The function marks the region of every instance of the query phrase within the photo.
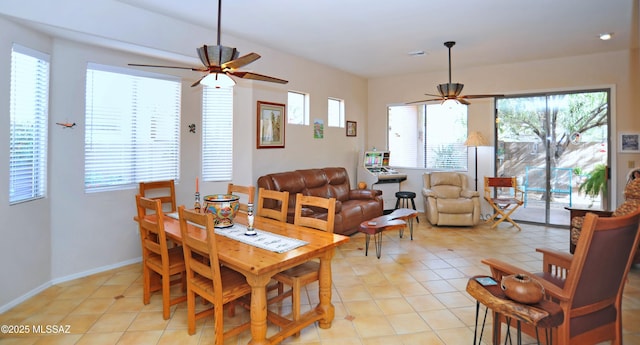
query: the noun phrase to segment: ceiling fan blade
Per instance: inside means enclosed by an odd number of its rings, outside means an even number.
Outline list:
[[[461,104],[466,105],[470,105],[470,102],[461,97],[459,97],[455,99],[457,101]]]
[[[228,62],[221,65],[222,70],[229,69],[237,69],[244,66],[249,64],[255,61],[261,57],[259,54],[255,53],[251,53],[247,54],[238,58]]]
[[[485,98],[500,97],[504,97],[504,95],[502,94],[480,94],[476,95],[469,95],[459,96],[462,98],[466,98],[470,99],[477,98]]]
[[[422,100],[418,101],[408,102],[404,104],[410,105],[408,104],[415,104],[428,102],[433,101],[443,101],[446,99],[439,97],[438,98]],[[435,96],[434,94],[433,96]]]
[[[204,78],[208,76],[208,74],[206,74],[201,77],[195,82],[191,85],[191,87],[195,87],[199,85]]]
[[[247,79],[249,79],[263,81],[284,84],[288,83],[288,81],[286,80],[259,74],[251,72],[242,72],[237,71],[233,72],[228,72],[226,73],[240,78]]]
[[[131,64],[130,62],[129,66],[147,67],[162,68],[182,69],[187,70],[195,71],[204,72],[208,71],[208,69],[200,68],[189,67],[175,66],[155,65],[141,64]]]

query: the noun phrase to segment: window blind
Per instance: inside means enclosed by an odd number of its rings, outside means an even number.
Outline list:
[[[18,45],[14,44],[12,48],[11,61],[10,104],[10,131],[9,138],[10,142],[9,163],[9,204],[14,204],[45,197],[46,191],[48,107],[49,71],[49,55]]]
[[[85,192],[92,192],[129,188],[143,181],[154,181],[172,179],[179,180],[180,116],[181,86],[180,81],[176,78],[126,69],[89,63],[87,68],[86,93],[85,158]]]
[[[203,121],[202,140],[203,144],[202,155],[202,177],[204,181],[228,181],[232,179],[233,156],[233,88],[218,88],[205,86],[203,89],[203,109],[202,107]]]
[[[446,170],[467,170],[467,148],[464,144],[467,134],[467,106],[463,105],[457,105],[451,106],[436,104],[431,104],[426,106],[426,138],[427,168]]]

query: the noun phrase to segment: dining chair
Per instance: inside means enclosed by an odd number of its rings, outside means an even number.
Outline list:
[[[298,193],[296,197],[294,224],[300,226],[333,233],[334,227],[336,200],[335,198],[325,198],[312,196],[308,196]],[[319,261],[312,260],[299,265],[276,274],[273,278],[280,284],[284,284],[291,287],[291,289],[277,297],[285,297],[292,296],[292,320],[297,321],[300,317],[302,287],[319,280]],[[327,215],[326,219],[318,218],[314,217],[313,208],[318,208],[325,209]]]
[[[251,286],[246,282],[246,278],[241,274],[219,263],[213,217],[210,213],[203,214],[188,210],[183,205],[178,208],[187,278],[187,311],[188,331],[190,335],[194,334],[197,320],[214,314],[215,344],[223,344],[225,339],[250,328],[250,322],[243,323],[225,331],[223,325],[223,309],[225,304],[236,300],[248,309],[250,308],[249,303],[240,299],[251,293]],[[195,300],[197,296],[211,303],[213,307],[197,312]],[[189,225],[188,222],[203,229],[201,230]]]
[[[286,222],[288,213],[289,191],[282,191],[268,190],[261,187],[258,191],[258,195],[257,216],[276,220],[282,222]]]
[[[248,208],[248,204],[254,204],[255,194],[255,186],[246,186],[238,185],[231,183],[228,184],[227,194],[244,194],[246,199],[247,203],[240,202],[239,211],[246,213]]]
[[[163,210],[165,213],[176,212],[177,210],[175,187],[175,181],[173,179],[169,180],[146,182],[139,182],[139,193],[142,197],[161,200],[163,206]]]
[[[616,345],[622,344],[622,294],[633,259],[633,252],[640,241],[640,209],[636,209],[635,213],[618,217],[601,217],[589,212],[585,218],[574,256],[564,252],[547,249],[535,249],[543,255],[543,273],[532,274],[523,269],[496,259],[485,259],[481,261],[489,266],[493,276],[499,283],[504,276],[519,273],[534,277],[543,285],[547,298],[559,304],[564,314],[564,321],[554,334],[557,339],[552,339],[555,344],[598,344],[607,340]],[[500,323],[507,321],[498,313],[494,318],[494,334],[500,334]],[[527,325],[523,325],[522,331],[535,337],[536,331]]]
[[[149,304],[151,292],[162,290],[163,319],[167,320],[170,316],[170,306],[187,300],[185,295],[171,299],[170,286],[177,283],[182,283],[182,289],[186,291],[185,262],[181,245],[169,248],[164,227],[164,215],[160,199],[153,199],[145,198],[138,194],[136,199],[139,229],[142,247],[143,279],[143,304]],[[160,285],[156,284],[157,280],[152,275],[155,271],[160,277]],[[180,280],[171,278],[177,275],[181,275]],[[152,213],[155,217],[146,217]]]

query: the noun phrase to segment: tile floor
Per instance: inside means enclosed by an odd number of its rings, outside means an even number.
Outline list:
[[[320,329],[315,325],[305,328],[299,337],[288,337],[283,344],[444,344],[472,344],[475,302],[464,290],[469,276],[490,273],[480,260],[487,257],[497,257],[533,270],[540,270],[541,258],[534,250],[537,246],[567,250],[568,230],[526,225],[521,232],[504,224],[494,230],[484,226],[473,228],[433,228],[424,220],[416,227],[413,242],[408,237],[408,231],[401,240],[396,231],[386,233],[383,240],[382,257],[377,260],[373,243],[368,256],[364,256],[364,235],[358,233],[337,250],[333,263],[335,319],[330,329]],[[0,333],[0,344],[213,344],[212,319],[200,320],[196,335],[188,336],[186,329],[186,307],[184,303],[173,307],[171,320],[164,321],[161,315],[161,296],[154,294],[149,305],[142,305],[141,271],[139,263],[54,286],[0,316],[0,325],[69,325],[70,334],[26,335],[14,338]],[[624,294],[623,311],[624,344],[640,344],[640,266],[632,269]],[[306,309],[317,303],[317,284],[308,288]],[[239,308],[235,318],[224,318],[227,324],[246,320],[249,313]],[[249,339],[245,333],[225,342],[231,344],[246,344]],[[525,338],[525,344],[533,343],[533,339]],[[289,309],[287,304],[273,308]]]

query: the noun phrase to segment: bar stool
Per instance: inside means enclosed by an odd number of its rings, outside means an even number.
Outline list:
[[[410,200],[413,210],[416,210],[415,201],[416,194],[415,192],[405,191],[399,191],[394,194],[395,195],[397,199],[394,210],[395,209],[402,208],[409,208],[409,200]],[[419,219],[417,216],[416,220],[419,224]]]

